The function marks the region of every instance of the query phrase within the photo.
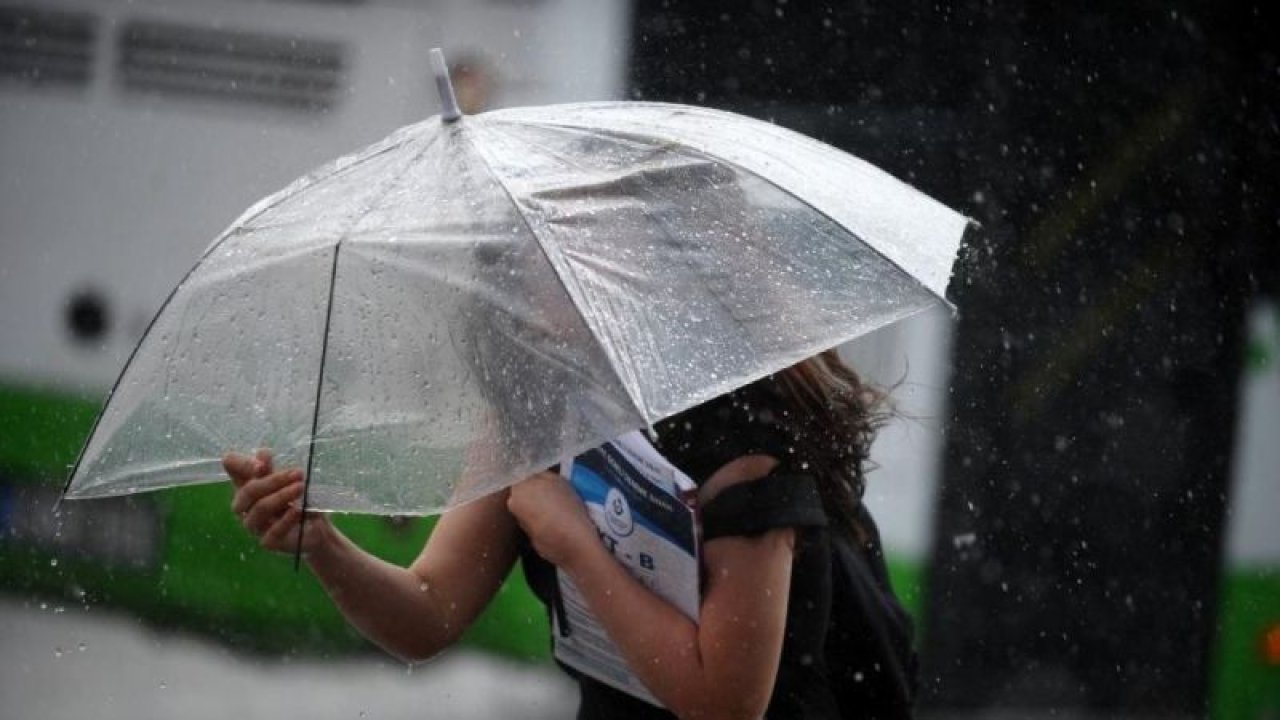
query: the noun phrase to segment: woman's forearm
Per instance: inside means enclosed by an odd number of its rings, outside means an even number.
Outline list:
[[[602,546],[599,551],[584,552],[573,566],[564,568],[629,665],[647,687],[666,707],[682,717],[694,715],[687,698],[695,698],[705,683],[702,677],[704,670],[699,650],[696,625],[674,607],[640,585]]]
[[[306,554],[308,564],[348,620],[368,638],[392,654],[407,661],[427,660],[456,641],[488,604],[508,574],[517,557],[517,526],[506,509],[506,493],[495,493],[444,513],[438,520],[424,549],[408,569],[385,562],[363,551],[327,522],[318,524],[324,533]]]
[[[780,637],[786,613],[762,614],[750,606],[759,602],[750,593],[768,594],[779,589],[785,594],[789,562],[784,567],[776,590],[760,584],[744,594],[729,577],[711,578],[703,605],[700,622],[696,623],[634,579],[603,547],[582,550],[565,569],[633,670],[666,707],[682,718],[756,718],[763,714],[772,691],[781,643],[757,642],[757,638]],[[758,542],[786,545],[781,551],[790,556],[789,538],[769,538]]]
[[[259,451],[254,457],[228,452],[222,463],[235,488],[231,509],[265,549],[286,553],[301,548],[309,566],[345,617],[363,634],[395,656],[410,661],[431,657],[456,640],[490,601],[516,560],[519,531],[506,506],[507,493],[494,493],[447,512],[438,521],[427,544],[409,569],[387,563],[360,549],[333,526],[325,515],[312,515],[308,521],[298,503],[305,491],[302,471],[296,468],[273,470],[270,452]]]
[[[331,525],[317,523],[316,528],[325,535],[306,556],[306,562],[340,611],[364,636],[394,656],[408,662],[429,658],[449,646],[461,632],[458,619],[451,616],[446,602],[441,602],[437,590],[431,588],[428,581],[409,569],[386,562],[362,550]]]

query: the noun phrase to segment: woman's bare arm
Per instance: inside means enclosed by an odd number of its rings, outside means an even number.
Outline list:
[[[497,493],[446,512],[439,520],[422,552],[407,569],[370,556],[328,524],[325,532],[334,536],[307,554],[307,563],[344,615],[361,633],[390,653],[406,661],[426,660],[454,643],[486,607],[510,571],[516,558],[516,526],[505,506],[505,493]]]
[[[361,633],[396,657],[412,662],[429,658],[455,642],[493,597],[514,564],[517,554],[518,527],[506,507],[506,492],[500,492],[453,509],[441,517],[421,553],[407,569],[387,562],[361,550],[320,514],[307,515],[303,546],[305,560],[343,614]],[[228,454],[223,463],[237,488],[232,507],[266,548],[291,553],[296,546],[302,513],[293,501],[301,495],[302,476],[298,470],[271,472],[269,457],[252,458]]]

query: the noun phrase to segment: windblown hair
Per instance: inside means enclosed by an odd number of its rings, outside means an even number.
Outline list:
[[[816,478],[823,503],[829,517],[853,538],[864,539],[864,533],[857,520],[858,508],[865,490],[865,474],[868,470],[870,448],[877,431],[891,416],[886,393],[866,383],[832,349],[790,367],[775,376],[793,430],[798,455],[805,458]]]

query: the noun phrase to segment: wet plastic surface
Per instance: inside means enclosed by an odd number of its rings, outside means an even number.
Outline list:
[[[491,492],[621,432],[651,423],[940,302],[967,219],[858,159],[779,127],[722,112],[650,103],[598,103],[498,111],[443,124],[434,117],[313,173],[252,208],[217,239],[163,308],[122,375],[74,475],[67,497],[107,496],[220,479],[222,453],[272,447],[280,465],[311,467],[308,506],[320,510],[428,514]]]

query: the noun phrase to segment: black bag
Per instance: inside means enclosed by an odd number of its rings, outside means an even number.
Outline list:
[[[913,643],[913,623],[892,592],[877,529],[869,513],[860,505],[858,523],[866,537],[861,543],[834,531],[830,533],[832,560],[832,603],[825,650],[831,688],[843,717],[894,720],[913,717],[913,703],[917,689],[918,662]]]

